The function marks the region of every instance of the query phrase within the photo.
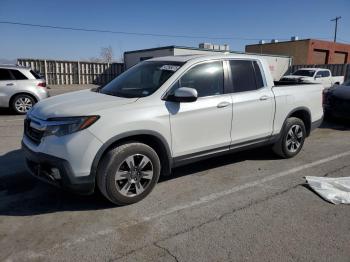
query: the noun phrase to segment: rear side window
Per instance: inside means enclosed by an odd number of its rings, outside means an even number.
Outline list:
[[[29,79],[19,71],[17,70],[10,70],[12,74],[16,80],[24,80]]]
[[[330,75],[329,71],[321,71],[322,75],[322,77],[329,77]]]
[[[222,61],[219,62],[213,62],[201,64],[196,66],[192,68],[181,77],[180,82],[180,87],[188,87],[196,89],[198,93],[198,97],[203,97],[223,94],[224,78]]]
[[[39,74],[32,70],[30,70],[30,73],[37,79],[42,79],[42,78]]]
[[[257,89],[261,88],[265,86],[264,83],[263,76],[257,61],[253,61],[253,64],[255,73],[255,77],[256,81]]]
[[[260,68],[257,63],[258,62],[253,61],[243,60],[229,60],[230,65],[234,92],[240,92],[251,91],[256,90],[264,86],[263,80]]]
[[[13,80],[11,75],[9,71],[10,70],[4,69],[0,69],[0,81],[3,80],[3,81],[6,80]]]

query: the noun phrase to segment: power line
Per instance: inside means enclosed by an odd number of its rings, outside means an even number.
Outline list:
[[[203,36],[183,35],[161,34],[149,33],[131,32],[121,31],[115,31],[109,30],[95,29],[75,27],[67,27],[50,25],[36,24],[26,23],[7,21],[0,21],[0,24],[17,25],[23,26],[43,28],[63,30],[79,31],[88,32],[102,33],[119,34],[129,35],[148,36],[160,37],[181,38],[203,39],[222,40],[237,40],[258,41],[264,38],[253,38],[233,37],[229,37],[225,36],[221,37]],[[289,40],[287,39],[280,39],[283,40]]]
[[[126,35],[149,36],[158,37],[181,38],[200,39],[223,40],[237,40],[254,41],[258,41],[264,39],[277,39],[274,37],[248,38],[242,37],[232,37],[224,36],[220,37],[206,36],[180,35],[165,34],[145,33],[136,32],[118,31],[99,29],[86,28],[76,27],[67,27],[50,25],[26,23],[9,21],[0,21],[0,24],[15,25],[30,27],[45,28],[49,29],[64,30],[76,31],[89,32],[100,33],[119,34]],[[278,39],[284,41],[290,40],[286,38],[276,38]],[[313,37],[319,39],[330,40],[330,38],[325,38]],[[342,39],[338,39],[349,44],[350,42]]]

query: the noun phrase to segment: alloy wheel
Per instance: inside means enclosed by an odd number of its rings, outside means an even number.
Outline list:
[[[300,125],[292,125],[287,134],[286,142],[287,150],[293,153],[295,152],[301,147],[304,135],[302,129]]]
[[[17,111],[21,113],[25,113],[29,111],[33,106],[33,102],[30,98],[26,97],[19,97],[15,102],[15,107]]]
[[[142,154],[135,154],[130,156],[123,160],[120,166],[119,166],[115,175],[115,181],[116,187],[119,193],[127,197],[133,197],[139,195],[146,190],[151,183],[154,173],[153,165],[151,160],[146,156]]]

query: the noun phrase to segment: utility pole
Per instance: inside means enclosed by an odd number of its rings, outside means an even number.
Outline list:
[[[334,38],[334,42],[336,42],[337,34],[337,32],[338,20],[341,19],[341,16],[337,16],[337,17],[329,21],[335,21],[335,27]]]

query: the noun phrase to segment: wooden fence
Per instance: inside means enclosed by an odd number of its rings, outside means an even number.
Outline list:
[[[76,61],[54,60],[28,59],[21,58],[17,60],[18,64],[23,66],[30,67],[37,72],[44,76],[48,85],[60,85],[83,84],[93,84],[102,85],[108,83],[118,75],[124,71],[124,63],[104,63],[92,62]]]
[[[308,68],[312,67],[317,68],[325,68],[329,69],[332,73],[333,76],[344,76],[344,80],[349,79],[350,77],[350,64],[313,64],[309,65],[293,65],[291,66],[286,74],[289,74],[301,68]]]

